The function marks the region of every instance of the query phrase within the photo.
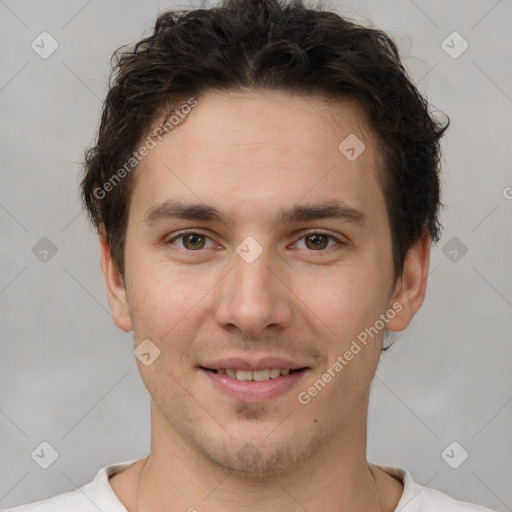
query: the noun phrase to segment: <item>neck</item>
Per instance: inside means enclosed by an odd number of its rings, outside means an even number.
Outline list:
[[[177,511],[244,512],[284,510],[311,511],[323,510],[361,512],[377,512],[381,511],[375,478],[366,461],[366,427],[361,430],[361,425],[349,435],[340,436],[325,445],[308,460],[284,471],[270,475],[241,474],[221,468],[199,455],[172,430],[159,412],[152,408],[152,440],[150,456],[140,466],[137,498],[134,512],[172,512]]]

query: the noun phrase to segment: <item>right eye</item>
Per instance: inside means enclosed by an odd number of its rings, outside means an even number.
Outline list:
[[[195,232],[190,231],[188,232],[182,232],[173,237],[167,241],[167,243],[177,245],[181,249],[188,251],[194,252],[205,248],[206,241],[209,240],[211,241],[210,238],[203,234]],[[182,240],[182,245],[177,244],[173,243],[177,240]],[[211,246],[214,246],[213,241]]]

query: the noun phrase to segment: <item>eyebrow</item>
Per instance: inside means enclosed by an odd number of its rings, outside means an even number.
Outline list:
[[[359,224],[366,223],[366,217],[362,211],[348,206],[340,201],[329,201],[320,203],[311,203],[296,205],[288,210],[281,209],[274,220],[274,224],[289,224],[322,219],[337,219]],[[213,206],[203,203],[192,203],[169,200],[149,208],[146,212],[144,219],[145,224],[152,226],[166,220],[181,219],[209,222],[218,222],[233,225],[233,216],[227,216]]]

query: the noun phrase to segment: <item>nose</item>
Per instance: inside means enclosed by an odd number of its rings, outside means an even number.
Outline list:
[[[220,284],[218,305],[216,311],[216,320],[219,326],[232,332],[237,330],[245,336],[252,339],[261,338],[269,334],[269,330],[278,331],[290,325],[292,317],[293,293],[285,283],[283,271],[279,269],[265,249],[255,260],[249,263],[235,253],[233,260],[233,267]]]

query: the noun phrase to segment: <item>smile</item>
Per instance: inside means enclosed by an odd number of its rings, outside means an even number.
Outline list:
[[[215,369],[211,369],[200,367],[201,372],[214,383],[215,387],[224,394],[238,401],[254,403],[262,402],[278,396],[284,393],[294,387],[309,369],[307,367],[295,369],[283,368],[276,368],[257,370],[255,371],[224,368]]]
[[[279,369],[281,368],[264,369],[255,371],[231,369],[225,369],[209,370],[215,372],[220,375],[226,375],[234,379],[241,381],[255,381],[259,382],[277,378],[283,375],[287,375],[291,372],[298,371],[287,368]]]

